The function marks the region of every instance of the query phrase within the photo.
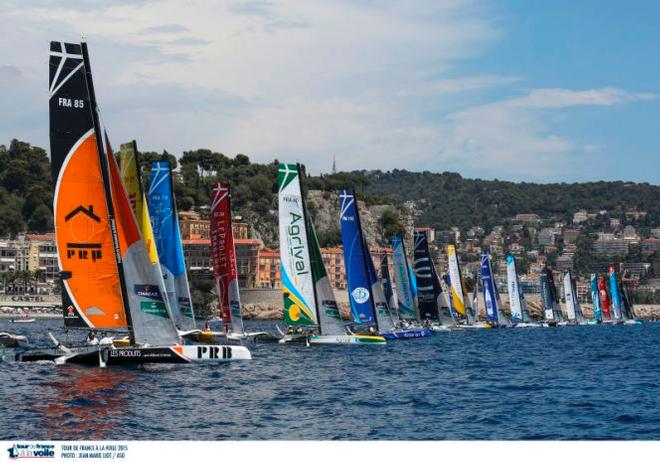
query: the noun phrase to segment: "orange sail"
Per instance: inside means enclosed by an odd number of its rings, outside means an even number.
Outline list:
[[[127,321],[122,296],[96,140],[89,92],[86,86],[81,45],[52,41],[50,59],[50,119],[51,153],[54,183],[54,214],[58,259],[63,278],[63,305],[65,324],[69,326],[105,328],[127,328]]]

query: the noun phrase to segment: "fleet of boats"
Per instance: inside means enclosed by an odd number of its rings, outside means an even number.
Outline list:
[[[440,278],[430,251],[428,236],[423,230],[414,232],[411,265],[402,235],[392,237],[392,273],[387,255],[381,259],[379,277],[364,233],[355,191],[339,191],[339,215],[351,321],[344,323],[321,254],[316,231],[305,202],[304,169],[300,164],[280,163],[278,173],[279,229],[284,328],[278,328],[279,333],[248,332],[244,329],[232,226],[231,184],[218,181],[210,195],[211,263],[222,329],[199,328],[186,271],[170,162],[153,162],[146,191],[142,181],[137,142],[122,144],[118,156],[114,156],[95,96],[86,44],[52,42],[50,56],[50,129],[54,192],[54,215],[65,328],[89,331],[85,344],[65,345],[51,334],[52,348],[19,350],[14,358],[23,362],[49,360],[57,364],[76,363],[100,365],[158,363],[219,362],[252,358],[245,340],[257,338],[281,343],[383,345],[389,341],[427,337],[435,332],[506,327],[526,328],[603,323],[636,323],[628,288],[611,267],[607,276],[590,276],[594,318],[587,321],[581,311],[573,275],[568,270],[563,276],[566,317],[562,312],[553,270],[545,268],[540,276],[543,321],[531,321],[512,255],[506,257],[507,290],[511,317],[506,316],[492,269],[491,256],[482,253],[479,272],[473,276],[471,290],[466,283],[455,246],[447,245],[448,273]],[[28,345],[25,337],[0,332],[0,345],[16,348]],[[480,285],[483,297],[485,316],[480,320],[477,293]]]

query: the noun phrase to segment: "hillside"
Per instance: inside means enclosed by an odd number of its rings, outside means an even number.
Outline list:
[[[535,213],[544,219],[570,222],[573,213],[578,209],[607,210],[610,216],[626,221],[625,211],[635,210],[648,212],[644,218],[635,222],[636,227],[649,228],[660,226],[660,187],[643,183],[606,182],[545,184],[519,183],[495,180],[466,179],[457,173],[410,172],[405,170],[394,170],[389,172],[373,171],[343,172],[306,178],[306,188],[311,191],[323,191],[310,195],[310,211],[316,220],[322,245],[339,243],[337,199],[335,192],[342,188],[355,189],[368,208],[365,219],[371,242],[411,228],[411,213],[416,225],[432,227],[441,230],[456,226],[463,230],[481,225],[487,231],[519,213]],[[179,159],[168,153],[142,152],[143,178],[147,178],[150,161],[164,159],[171,160],[178,170],[175,186],[179,210],[199,209],[203,212],[208,208],[210,191],[218,177],[232,183],[234,213],[253,225],[258,236],[268,245],[277,245],[276,160],[268,164],[252,163],[247,155],[239,154],[232,158],[206,149],[184,152]],[[49,161],[45,150],[13,139],[8,148],[0,144],[0,212],[3,218],[0,222],[0,235],[14,234],[21,231],[42,232],[52,230],[52,200]]]

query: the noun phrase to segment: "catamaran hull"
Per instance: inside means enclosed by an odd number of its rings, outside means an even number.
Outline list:
[[[636,319],[630,319],[632,320],[627,320],[622,324],[627,325],[642,325],[643,323],[643,321]]]
[[[375,344],[382,345],[386,344],[385,336],[352,335],[313,335],[309,337],[309,344]]]
[[[421,329],[410,329],[398,330],[386,332],[380,334],[387,340],[397,340],[419,338],[431,336],[432,332],[428,329],[423,328]]]
[[[2,332],[4,333],[0,333],[0,345],[9,348],[16,348],[27,347],[29,342],[27,337],[22,335],[15,335]]]
[[[531,323],[520,322],[522,323],[517,323],[512,326],[512,327],[517,328],[538,328],[543,326],[541,324]]]
[[[455,326],[437,325],[432,325],[429,329],[433,332],[449,332],[453,330],[457,330]]]
[[[100,348],[96,346],[72,348],[70,353],[65,353],[57,348],[38,350],[30,350],[17,354],[15,358],[17,362],[51,361],[58,363],[67,363],[93,365],[99,365],[101,361],[107,365],[121,365],[159,363],[222,362],[251,359],[251,352],[243,346],[215,345],[178,345],[170,347],[142,347]]]

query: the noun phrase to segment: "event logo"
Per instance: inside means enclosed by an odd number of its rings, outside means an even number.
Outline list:
[[[351,294],[353,299],[356,303],[361,304],[365,303],[369,300],[370,296],[369,291],[365,288],[361,287],[357,287],[357,288],[353,290]]]
[[[39,459],[50,458],[55,458],[55,446],[51,444],[30,444],[15,444],[11,447],[7,449],[9,457],[9,459],[14,460],[21,458]]]

